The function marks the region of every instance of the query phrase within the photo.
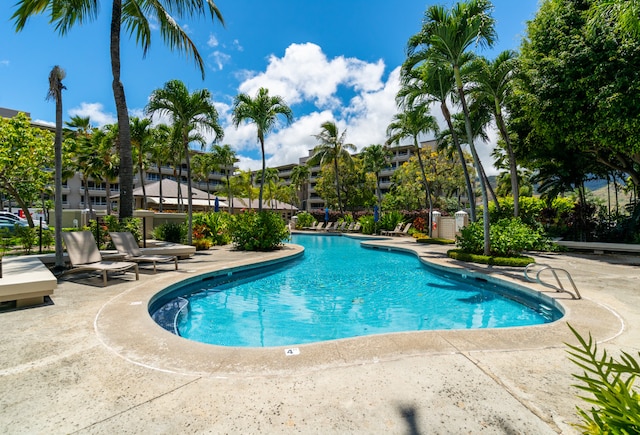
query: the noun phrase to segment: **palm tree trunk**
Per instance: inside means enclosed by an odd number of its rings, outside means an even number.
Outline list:
[[[61,271],[64,267],[64,262],[62,242],[62,127],[63,119],[62,94],[60,88],[60,92],[56,94],[56,119],[55,142],[55,156],[54,195],[54,211],[55,225],[54,229],[55,245],[55,271]]]
[[[120,36],[121,24],[122,4],[122,0],[113,0],[112,7],[112,14],[110,32],[110,51],[113,80],[112,85],[118,120],[118,127],[120,166],[119,179],[120,177],[120,195],[119,218],[133,217],[133,162],[131,149],[130,128],[125,94],[123,85],[120,80]]]
[[[339,179],[338,164],[337,155],[334,159],[334,166],[335,174],[336,186],[337,194],[339,209],[341,215],[344,215],[343,210],[341,195],[341,188]]]
[[[462,167],[465,180],[470,211],[470,217],[472,222],[476,222],[476,211],[475,196],[466,162],[462,148],[452,122],[451,115],[445,102],[441,103],[441,110],[446,121],[459,157]]]
[[[144,176],[143,165],[141,157],[139,157],[138,165],[139,175],[142,191],[143,196],[142,201],[142,207],[143,209],[147,209],[147,204],[146,189],[144,180]],[[140,150],[141,154],[142,150]]]
[[[519,191],[517,169],[517,164],[511,143],[499,105],[497,105],[495,119],[502,137],[505,142],[509,159],[512,194],[514,202],[514,217],[519,217]]]
[[[465,120],[465,128],[467,135],[468,141],[475,165],[478,171],[480,181],[483,205],[483,219],[484,241],[484,255],[490,256],[490,229],[487,188],[484,177],[482,177],[481,166],[479,157],[473,141],[473,134],[471,124],[469,111],[464,93],[460,71],[458,67],[454,67],[454,71],[455,79],[461,106],[462,106]]]
[[[260,138],[261,149],[262,159],[262,167],[261,180],[259,192],[259,200],[258,209],[259,213],[262,212],[262,207],[263,189],[265,180],[266,168],[266,164],[264,146],[264,139]]]
[[[161,163],[159,160],[158,164],[159,174],[159,182],[160,180],[159,189],[159,212],[163,212],[163,196],[162,183],[163,179]]]
[[[418,142],[417,136],[414,136],[414,145],[417,154],[423,180],[425,187],[426,193],[426,197],[425,206],[429,208],[428,222],[429,232],[429,237],[432,237],[432,213],[433,209],[430,191],[429,185],[427,180],[426,173],[422,159]]]
[[[106,201],[106,205],[107,215],[111,215],[111,205],[110,196],[111,184],[108,178],[108,176],[105,180],[105,187]]]
[[[190,245],[192,244],[193,229],[192,214],[192,184],[191,179],[190,160],[188,142],[186,134],[183,139],[184,142],[185,156],[188,174],[187,179],[187,196],[188,194],[187,203],[188,225],[187,238],[187,244]]]

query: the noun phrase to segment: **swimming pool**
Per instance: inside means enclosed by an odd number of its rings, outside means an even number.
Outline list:
[[[326,235],[294,235],[292,241],[305,247],[304,257],[279,265],[274,265],[228,274],[205,275],[187,284],[179,284],[167,290],[150,304],[150,313],[159,324],[184,338],[217,345],[255,347],[282,346],[385,333],[422,330],[496,328],[542,324],[557,320],[563,315],[551,302],[487,282],[445,276],[422,264],[414,255],[363,248],[358,240],[346,237]]]

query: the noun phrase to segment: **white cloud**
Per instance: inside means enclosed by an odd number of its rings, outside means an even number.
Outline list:
[[[384,70],[384,65],[382,61],[372,64],[356,59],[340,57],[329,60],[318,45],[310,43],[304,44],[291,44],[285,51],[285,55],[281,59],[271,54],[266,71],[249,78],[239,86],[239,91],[254,95],[261,86],[269,89],[271,94],[281,96],[291,105],[303,102],[311,102],[321,108],[338,108],[342,102],[337,94],[339,84],[352,88],[356,91],[371,91],[382,87],[381,77]]]
[[[117,122],[117,117],[110,113],[106,113],[104,110],[104,106],[100,103],[88,103],[82,102],[79,107],[72,108],[68,112],[70,116],[81,116],[85,117],[89,115],[90,119],[91,125],[95,127],[101,127],[107,124],[112,124]]]
[[[222,70],[225,64],[227,64],[231,58],[231,56],[227,54],[217,50],[209,54],[208,58],[212,60],[218,70]]]
[[[207,44],[210,47],[217,47],[219,44],[219,42],[215,36],[216,35],[210,34]]]
[[[32,121],[34,124],[47,126],[51,127],[55,127],[56,126],[55,122],[48,121],[37,119],[32,120]]]
[[[0,60],[0,66],[9,66],[10,62],[9,60]]]

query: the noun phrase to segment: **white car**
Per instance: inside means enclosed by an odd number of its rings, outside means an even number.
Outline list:
[[[0,211],[0,217],[4,221],[8,221],[12,222],[21,226],[28,226],[28,222],[27,220],[7,211]],[[43,229],[47,229],[48,225],[43,221],[42,226]],[[34,219],[34,225],[38,226],[40,221]]]

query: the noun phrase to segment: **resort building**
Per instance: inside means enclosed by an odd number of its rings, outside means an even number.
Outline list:
[[[391,155],[389,166],[380,172],[380,185],[383,197],[391,189],[393,173],[406,162],[415,154],[413,145],[402,145],[389,148]],[[324,200],[317,193],[315,189],[316,183],[320,173],[321,168],[319,165],[310,167],[310,176],[307,186],[303,186],[300,190],[299,195],[300,210],[310,211],[316,209],[321,209],[325,207]],[[313,150],[309,150],[309,155],[300,158],[298,164],[289,164],[276,167],[280,181],[286,185],[290,185],[292,171],[295,166],[306,164],[313,154]],[[438,143],[434,140],[430,140],[421,142],[421,148],[435,148]]]
[[[118,179],[112,180],[107,193],[107,183],[103,180],[99,180],[89,177],[87,183],[88,191],[86,195],[81,173],[76,172],[74,176],[63,181],[62,192],[63,209],[86,209],[107,210],[107,201],[112,200],[112,207],[117,207],[117,198],[119,193]],[[179,167],[175,168],[169,164],[159,167],[152,162],[142,173],[145,186],[150,186],[161,180],[179,181],[186,188],[189,175],[185,161]],[[227,174],[233,175],[237,169],[234,165],[211,171],[205,180],[192,178],[192,187],[206,193],[219,196],[219,200],[227,200],[223,197]],[[388,167],[381,171],[380,176],[382,195],[388,193],[392,185],[391,181],[394,171],[414,155],[413,145],[402,145],[389,148],[392,156]],[[300,210],[308,211],[325,207],[324,201],[314,189],[321,169],[318,165],[310,168],[310,177],[308,183],[300,189],[299,198]],[[276,167],[280,182],[290,186],[293,167],[306,164],[313,154],[313,150],[309,150],[308,155],[301,157],[297,163],[292,163]],[[286,215],[298,210],[294,205],[264,200],[263,209],[287,210]],[[232,205],[233,210],[257,208],[257,200],[251,201],[237,197]],[[17,115],[20,111],[0,107],[0,117],[9,118]],[[134,167],[134,190],[141,192],[142,181],[138,172]],[[436,147],[436,140],[421,142],[421,148]],[[147,208],[158,209],[157,199],[147,200]],[[54,131],[54,127],[44,124],[31,122],[33,126]],[[166,208],[171,209],[173,204],[168,204],[177,200],[168,200],[164,204]],[[142,205],[141,199],[137,195],[136,208]],[[193,150],[194,155],[201,152]],[[29,116],[29,112],[22,112]],[[258,180],[254,176],[254,183]]]

